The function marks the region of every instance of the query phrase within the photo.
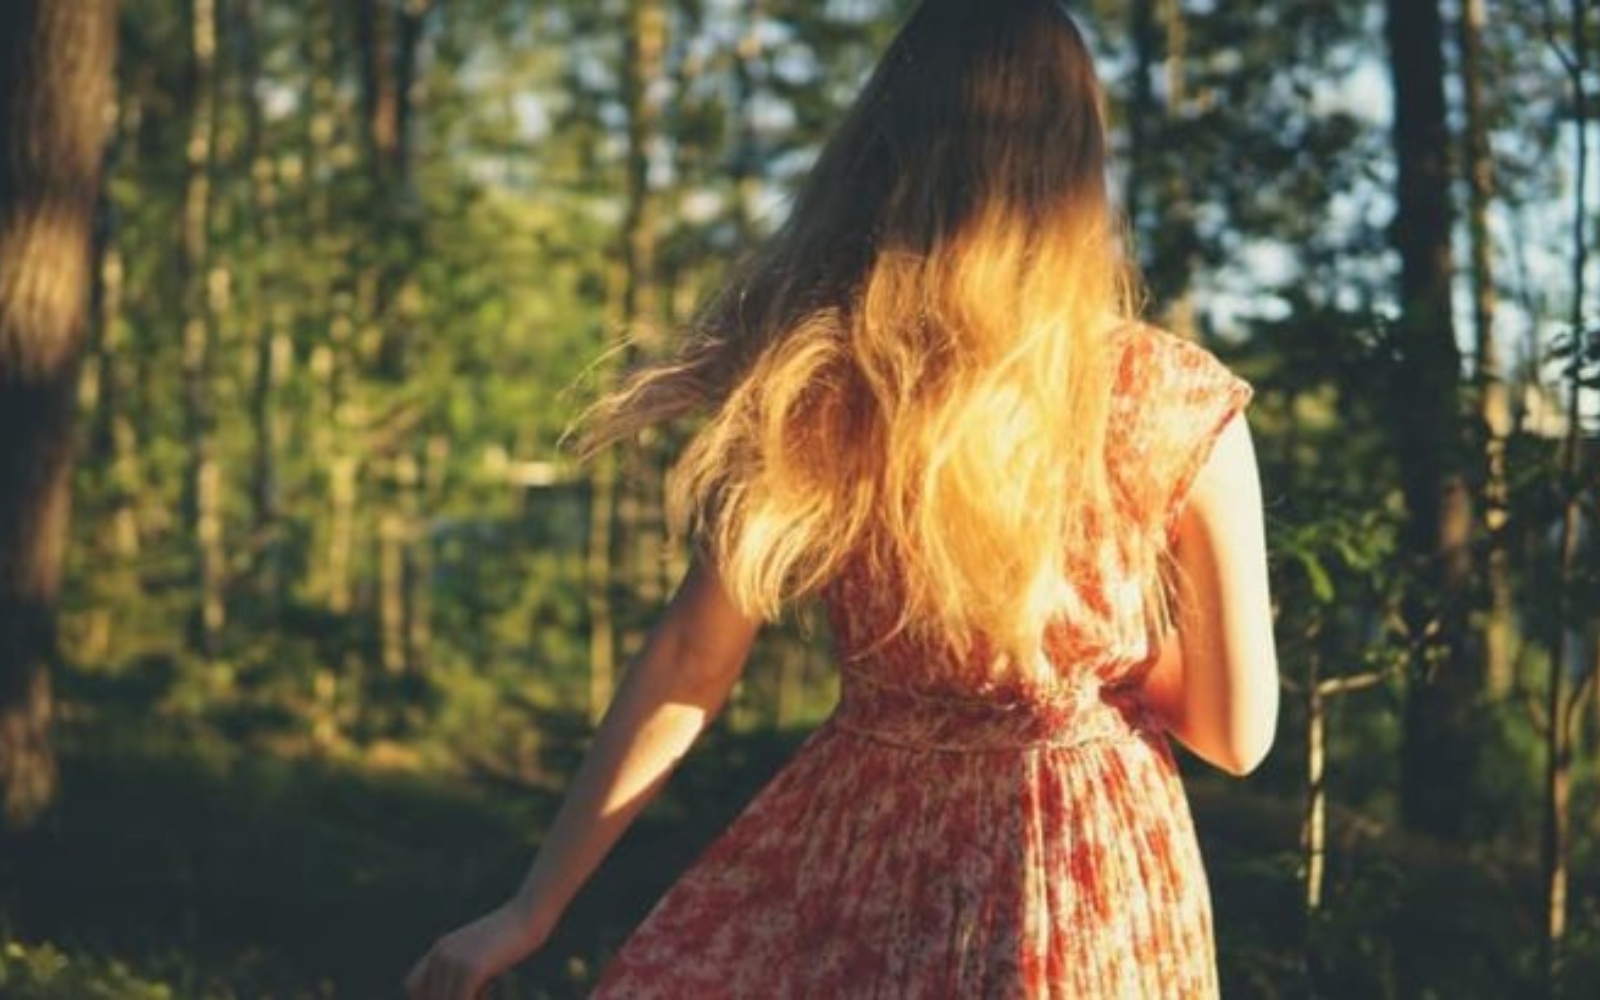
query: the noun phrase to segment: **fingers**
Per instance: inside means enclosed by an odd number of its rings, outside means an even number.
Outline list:
[[[478,982],[473,970],[459,960],[448,955],[438,943],[413,966],[403,983],[407,1000],[481,1000],[487,993],[487,983]]]

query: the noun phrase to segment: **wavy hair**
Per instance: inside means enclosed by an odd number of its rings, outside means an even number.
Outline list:
[[[1134,315],[1136,279],[1107,191],[1104,99],[1083,36],[1056,0],[925,0],[905,23],[803,183],[787,219],[696,314],[676,354],[636,371],[581,419],[583,454],[673,418],[705,415],[668,478],[668,506],[715,560],[734,601],[748,612],[772,618],[785,602],[818,591],[854,557],[901,582],[903,614],[894,631],[983,640],[1017,664],[1035,665],[1044,628],[1062,609],[1064,553],[1105,550],[1108,526],[1117,559],[1141,580],[1157,581],[1159,553],[1145,525],[1127,525],[1104,458],[1114,369],[1113,331]],[[1164,601],[1146,603],[1165,619]]]

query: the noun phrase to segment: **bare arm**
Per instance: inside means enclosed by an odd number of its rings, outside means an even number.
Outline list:
[[[541,945],[574,895],[718,711],[741,670],[760,624],[736,610],[713,567],[697,561],[691,568],[644,649],[623,680],[531,868],[510,905],[523,916],[530,946]]]
[[[1268,587],[1261,492],[1253,445],[1245,419],[1235,416],[1223,430],[1191,490],[1177,527],[1175,554],[1179,570],[1177,629],[1165,642],[1160,659],[1145,683],[1144,698],[1179,740],[1205,760],[1235,775],[1247,774],[1259,764],[1273,741],[1278,711],[1278,677]]]

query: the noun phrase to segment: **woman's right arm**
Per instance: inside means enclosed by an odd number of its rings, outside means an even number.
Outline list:
[[[729,598],[713,566],[696,560],[644,648],[623,679],[537,855],[510,906],[523,917],[531,945],[541,945],[574,895],[722,706],[745,661],[760,623],[740,612]]]
[[[1176,627],[1146,683],[1143,698],[1181,742],[1207,761],[1235,775],[1247,774],[1263,759],[1274,738],[1278,711],[1279,687],[1268,584],[1262,501],[1257,464],[1247,422],[1237,414],[1221,432],[1189,493],[1177,525],[1174,552],[1179,571]]]

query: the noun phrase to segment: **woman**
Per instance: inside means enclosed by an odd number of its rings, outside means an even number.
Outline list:
[[[524,883],[504,906],[439,940],[407,978],[411,997],[469,997],[545,941],[569,900],[723,703],[759,627],[786,602],[819,596],[829,609],[843,685],[840,706],[705,856],[674,886],[602,974],[599,997],[1212,997],[1217,991],[1208,888],[1167,733],[1227,772],[1245,774],[1263,757],[1276,727],[1277,691],[1257,469],[1242,411],[1251,390],[1202,349],[1135,321],[1131,274],[1107,191],[1102,97],[1082,36],[1055,0],[926,0],[904,26],[798,194],[791,217],[700,314],[677,357],[637,374],[589,419],[590,450],[672,417],[707,415],[673,472],[672,499],[695,539],[697,559],[621,688]]]

